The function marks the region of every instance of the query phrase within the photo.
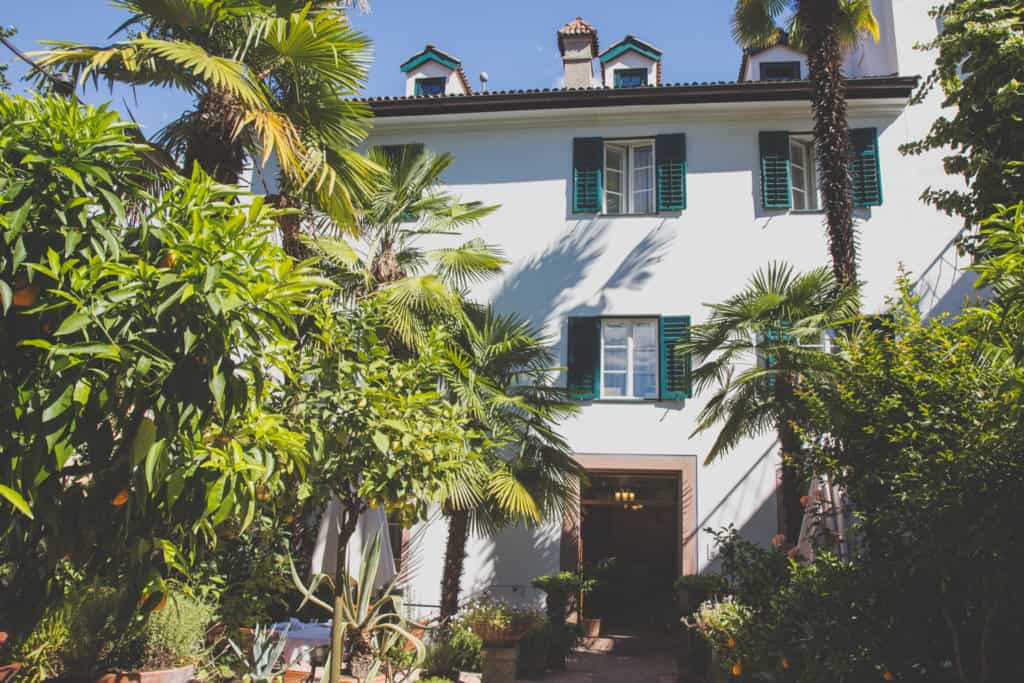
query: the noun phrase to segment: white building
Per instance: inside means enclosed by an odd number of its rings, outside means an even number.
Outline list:
[[[504,276],[473,293],[502,311],[515,311],[540,324],[555,341],[570,385],[581,397],[581,414],[563,425],[563,432],[593,481],[583,500],[582,526],[553,522],[541,529],[511,529],[498,537],[471,539],[462,595],[489,590],[513,599],[539,600],[530,578],[613,554],[632,585],[667,585],[675,576],[702,571],[712,560],[713,542],[703,529],[733,524],[746,536],[765,544],[777,530],[778,449],[771,436],[748,442],[715,464],[703,465],[713,434],[690,436],[705,396],[691,396],[684,369],[666,365],[664,348],[708,315],[706,305],[738,292],[754,270],[773,260],[786,260],[802,271],[829,263],[815,175],[806,57],[783,44],[743,55],[740,81],[728,83],[663,84],[661,62],[673,55],[630,35],[599,53],[597,30],[579,18],[561,29],[557,37],[565,68],[565,89],[473,92],[458,60],[430,45],[401,66],[408,78],[405,97],[369,99],[376,117],[370,145],[420,144],[456,157],[445,184],[464,198],[502,206],[482,224],[481,235],[502,247],[512,263]],[[902,263],[913,273],[928,310],[956,308],[970,288],[951,245],[960,224],[918,201],[924,188],[949,184],[937,156],[904,157],[898,147],[923,135],[939,110],[936,100],[910,107],[917,80],[931,69],[933,57],[912,47],[935,36],[936,24],[926,15],[931,0],[874,0],[882,41],[865,40],[844,60],[856,164],[854,186],[866,309],[881,310]],[[429,607],[438,605],[446,526],[441,515],[412,534],[417,574],[406,601]],[[642,509],[625,509],[613,494],[633,490]],[[642,599],[622,587],[623,601]]]

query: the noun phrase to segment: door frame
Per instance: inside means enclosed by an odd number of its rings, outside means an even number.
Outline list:
[[[677,534],[678,538],[678,551],[676,559],[677,572],[681,575],[697,574],[697,502],[696,497],[697,455],[630,455],[574,454],[574,458],[587,472],[600,473],[675,474],[679,481]],[[578,571],[581,564],[581,523],[579,489],[577,484],[571,508],[575,514],[566,516],[563,520],[560,560],[561,570]]]

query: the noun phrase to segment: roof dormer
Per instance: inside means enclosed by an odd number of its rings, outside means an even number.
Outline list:
[[[654,46],[631,35],[627,36],[607,49],[599,55],[602,71],[602,79],[604,87],[637,87],[659,85],[661,81],[661,64],[662,52]]]
[[[440,50],[434,45],[428,44],[424,49],[410,58],[400,66],[401,71],[406,74],[406,96],[429,96],[470,94],[472,90],[459,60],[453,56]]]
[[[767,44],[761,47],[749,48],[744,50],[739,76],[739,81],[757,81],[800,80],[806,77],[808,70],[806,55],[790,46],[788,35],[780,30],[775,33]]]

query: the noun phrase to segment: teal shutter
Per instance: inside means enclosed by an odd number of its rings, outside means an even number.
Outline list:
[[[600,397],[600,377],[601,319],[597,317],[570,317],[568,321],[567,352],[567,386],[570,397],[576,400],[594,400]]]
[[[787,132],[769,131],[759,133],[762,201],[764,209],[788,209],[792,207],[789,137]]]
[[[600,213],[602,205],[602,194],[603,140],[599,138],[575,138],[573,142],[573,179],[572,214]]]
[[[655,148],[657,195],[657,211],[680,211],[685,210],[687,205],[686,190],[686,147],[685,134],[656,135]]]
[[[858,207],[880,206],[883,200],[880,170],[879,153],[877,129],[872,128],[850,130],[851,144],[851,188],[853,204]]]
[[[677,351],[677,345],[690,341],[690,316],[662,316],[659,321],[660,353],[660,394],[662,400],[680,400],[692,397],[692,363],[690,354],[682,354]]]

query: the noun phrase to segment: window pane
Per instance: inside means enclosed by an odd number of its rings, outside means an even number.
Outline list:
[[[653,192],[651,191],[640,193],[634,193],[633,202],[633,213],[641,214],[644,213],[653,213]]]
[[[644,323],[636,323],[634,326],[634,340],[635,346],[639,349],[657,349],[657,335],[655,323]]]
[[[625,149],[621,147],[613,145],[606,145],[606,164],[609,170],[617,170],[621,172],[625,171]]]
[[[604,373],[604,396],[619,397],[626,396],[626,373],[613,373],[615,374]]]
[[[619,171],[609,168],[607,176],[607,188],[610,192],[621,193],[622,191],[622,175]]]
[[[628,335],[628,324],[620,322],[605,322],[603,325],[603,332],[604,344],[607,346],[626,346]]]
[[[657,353],[652,350],[638,350],[634,352],[634,373],[654,374],[657,369]]]
[[[793,187],[805,192],[806,184],[806,176],[803,168],[793,163],[792,168],[792,179]]]
[[[623,213],[623,201],[621,196],[608,193],[606,201],[606,213],[611,214],[619,214]]]
[[[652,398],[656,397],[656,379],[654,373],[648,374],[634,374],[633,386],[633,396],[639,398]]]
[[[651,145],[646,145],[634,148],[634,166],[639,168],[653,165],[653,149]]]
[[[627,366],[627,350],[624,348],[605,348],[605,354],[604,369],[607,371],[625,371]]]
[[[793,209],[799,211],[807,209],[806,194],[802,191],[798,190],[794,186],[793,197]]]

